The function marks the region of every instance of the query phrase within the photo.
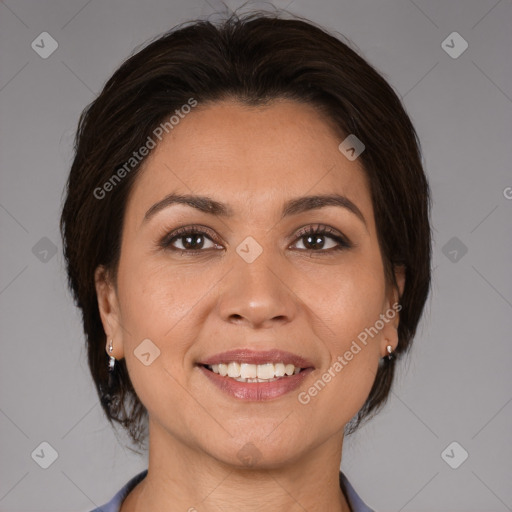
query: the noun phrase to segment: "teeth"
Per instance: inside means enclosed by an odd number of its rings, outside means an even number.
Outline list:
[[[242,363],[240,366],[240,370],[238,375],[234,377],[239,377],[247,379],[252,379],[257,378],[257,365],[252,364]]]
[[[294,370],[294,365],[290,364],[286,364],[288,365],[285,365],[285,374],[289,376],[293,374]]]
[[[235,377],[235,378],[240,376],[240,365],[236,362],[230,362],[228,365],[227,369],[228,373],[227,373],[229,377]]]
[[[274,365],[274,370],[275,376],[279,377],[283,377],[285,374],[285,365],[282,363],[278,363]]]
[[[257,378],[260,379],[268,380],[269,379],[274,378],[275,375],[274,364],[270,363],[269,363],[262,365],[258,365],[256,366],[257,372]]]
[[[270,382],[282,377],[297,374],[301,371],[301,367],[296,367],[292,364],[276,363],[277,364],[269,363],[257,365],[254,364],[240,363],[234,362],[215,364],[207,367],[214,372],[221,375],[230,377],[240,382]]]

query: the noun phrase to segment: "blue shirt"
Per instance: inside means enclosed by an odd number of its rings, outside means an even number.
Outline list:
[[[148,471],[144,470],[126,483],[109,502],[100,507],[90,512],[119,512],[121,505],[123,501],[131,491],[140,481],[144,479]],[[366,505],[356,492],[344,474],[340,471],[339,475],[340,481],[340,487],[344,492],[352,512],[375,512]]]

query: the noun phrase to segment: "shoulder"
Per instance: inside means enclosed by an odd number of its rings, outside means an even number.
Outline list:
[[[340,486],[346,497],[352,511],[353,512],[375,512],[373,509],[369,508],[355,490],[347,478],[340,469],[339,476],[340,482]]]
[[[109,502],[91,511],[92,512],[119,512],[122,502],[131,491],[140,481],[144,479],[147,474],[148,470],[146,469],[129,480],[115,495]]]

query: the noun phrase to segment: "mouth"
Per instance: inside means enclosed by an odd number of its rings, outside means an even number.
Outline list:
[[[297,367],[292,364],[284,364],[284,362],[259,364],[239,363],[235,361],[230,362],[210,365],[200,364],[204,368],[223,377],[228,377],[233,379],[238,382],[250,383],[263,382],[271,382],[298,374],[308,368]]]
[[[313,364],[298,355],[278,350],[261,351],[257,352],[247,349],[241,349],[218,354],[206,360],[196,363],[208,380],[224,392],[235,398],[252,401],[267,400],[277,398],[297,388],[314,368]]]
[[[199,365],[216,374],[234,379],[240,382],[266,382],[288,377],[295,375],[305,370],[310,368],[314,369],[313,364],[299,355],[284,351],[275,349],[263,351],[256,351],[249,349],[236,349],[230,351],[217,354],[205,360],[199,361]]]
[[[235,377],[223,376],[208,368],[208,365],[196,365],[211,384],[225,394],[237,400],[252,402],[266,401],[279,398],[290,393],[298,388],[313,370],[311,367],[303,369],[296,368],[291,375],[275,376],[267,379]],[[272,364],[278,367],[278,371],[281,366]]]

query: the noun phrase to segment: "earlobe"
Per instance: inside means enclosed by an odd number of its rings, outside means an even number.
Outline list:
[[[107,271],[103,266],[99,266],[95,271],[95,285],[97,297],[98,307],[104,331],[106,335],[107,343],[111,339],[115,340],[113,344],[114,349],[112,353],[109,352],[107,346],[105,347],[106,351],[109,355],[113,355],[117,359],[121,359],[124,355],[123,344],[119,311],[119,307],[116,289]]]

